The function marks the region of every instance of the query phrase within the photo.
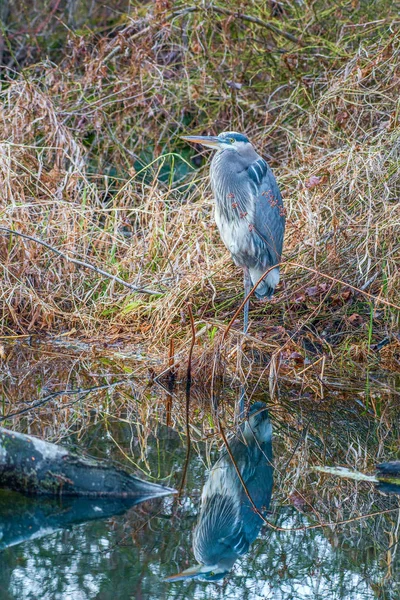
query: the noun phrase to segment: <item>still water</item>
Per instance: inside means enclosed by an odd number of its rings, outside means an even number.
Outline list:
[[[319,465],[338,465],[373,473],[375,463],[399,458],[400,430],[396,379],[351,382],[352,390],[332,380],[331,392],[324,399],[302,389],[282,388],[278,398],[271,399],[259,383],[251,403],[258,402],[241,432],[229,438],[228,453],[207,410],[207,399],[198,391],[192,399],[192,448],[182,497],[169,496],[133,506],[119,501],[36,499],[5,492],[0,492],[0,600],[79,600],[154,599],[345,600],[400,599],[399,575],[400,495],[380,492],[372,483],[350,481],[316,473],[312,468]],[[172,399],[160,388],[133,381],[89,395],[74,404],[70,397],[46,407],[39,418],[28,413],[4,424],[84,451],[89,455],[112,459],[135,474],[179,489],[185,466],[187,447],[182,409],[185,395],[177,389]],[[118,368],[103,360],[100,367],[92,362],[68,370],[70,387],[96,385],[119,378]],[[43,378],[49,377],[49,368],[31,371],[40,397],[60,386],[61,374],[43,390]],[[220,393],[225,402],[224,422],[228,422],[233,396],[231,387]],[[181,580],[170,577],[197,565],[197,577]],[[199,560],[213,566],[199,572]]]

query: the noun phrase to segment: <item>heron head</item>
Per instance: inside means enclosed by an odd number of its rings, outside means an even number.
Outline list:
[[[244,151],[251,147],[251,144],[245,135],[235,132],[223,132],[217,136],[181,136],[181,139],[194,143],[198,143],[210,148],[217,150],[228,150],[240,152]]]
[[[209,565],[196,565],[174,575],[169,576],[165,578],[165,581],[172,582],[183,580],[196,579],[200,579],[206,581],[218,581],[224,578],[228,574],[230,569],[217,565]]]

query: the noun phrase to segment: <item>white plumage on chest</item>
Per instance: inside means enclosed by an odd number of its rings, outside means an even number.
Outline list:
[[[224,214],[219,209],[218,203],[215,207],[215,220],[222,240],[227,249],[231,252],[233,259],[238,266],[245,266],[238,263],[237,257],[244,253],[245,254],[251,254],[255,251],[253,237],[250,229],[250,225],[253,221],[253,214],[249,213],[244,217],[231,220],[226,218]]]

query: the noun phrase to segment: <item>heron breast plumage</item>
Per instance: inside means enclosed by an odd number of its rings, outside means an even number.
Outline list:
[[[281,194],[272,172],[265,160],[252,149],[254,154],[246,157],[234,151],[218,152],[213,159],[210,172],[212,187],[215,199],[215,218],[222,240],[229,251],[236,265],[248,269],[253,286],[267,269],[279,263],[282,249],[285,218]],[[256,293],[259,297],[270,296],[279,280],[279,269],[277,266],[259,286]]]

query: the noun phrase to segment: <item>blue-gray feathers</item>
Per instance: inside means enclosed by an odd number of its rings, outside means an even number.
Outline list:
[[[277,182],[268,164],[254,149],[245,135],[228,132],[226,136],[229,141],[232,137],[232,149],[227,146],[216,153],[211,164],[210,175],[216,203],[215,217],[223,242],[230,251],[235,264],[248,269],[253,286],[262,277],[266,270],[280,263],[285,226],[285,211]],[[260,298],[271,297],[279,280],[279,266],[269,272],[258,286],[255,293]]]
[[[262,518],[256,513],[248,498],[248,493],[257,509],[263,514],[268,507],[271,499],[273,480],[272,451],[272,430],[268,414],[263,403],[257,402],[252,408],[249,420],[244,423],[240,433],[229,442],[231,452],[236,464],[235,468],[228,452],[225,448],[209,474],[208,479],[203,489],[201,510],[198,523],[194,533],[193,548],[197,561],[206,565],[219,565],[228,571],[239,556],[247,553],[258,534],[263,522]],[[245,490],[237,475],[236,468],[238,468],[247,490]]]

